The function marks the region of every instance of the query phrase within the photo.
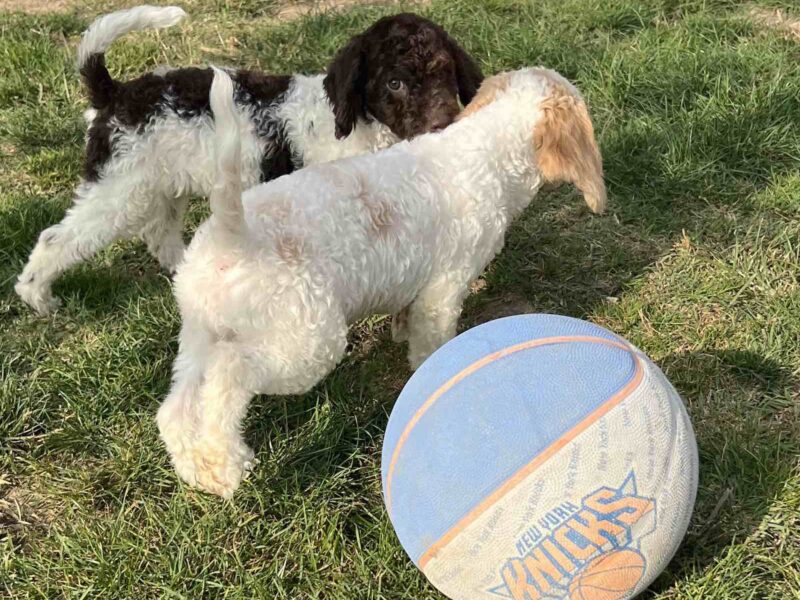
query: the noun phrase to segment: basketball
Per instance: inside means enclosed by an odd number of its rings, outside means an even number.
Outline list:
[[[643,575],[644,569],[644,559],[638,552],[626,549],[602,554],[590,562],[576,579],[570,587],[570,598],[577,600],[615,600],[626,597],[630,590],[636,586]]]
[[[630,343],[598,325],[567,317],[540,314],[505,317],[468,330],[438,349],[410,378],[392,410],[382,449],[382,484],[387,511],[403,549],[435,587],[452,600],[566,598],[577,600],[613,600],[633,597],[647,587],[667,565],[686,533],[697,489],[698,464],[696,443],[684,402],[656,365]]]

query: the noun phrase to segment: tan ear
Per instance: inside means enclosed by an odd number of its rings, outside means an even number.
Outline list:
[[[549,182],[570,182],[580,189],[590,210],[595,213],[603,213],[606,205],[606,190],[603,176],[602,159],[595,138],[592,124],[585,103],[560,84],[553,84],[551,96],[540,103],[541,116],[534,129],[534,143],[537,163],[544,179]]]
[[[509,84],[509,74],[500,74],[485,79],[481,85],[473,99],[455,119],[457,121],[472,114],[487,105],[493,102],[497,94],[507,89]]]

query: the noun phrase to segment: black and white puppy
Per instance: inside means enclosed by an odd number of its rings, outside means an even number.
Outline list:
[[[214,125],[208,98],[213,75],[212,69],[188,68],[157,70],[125,83],[113,79],[106,68],[103,54],[116,38],[131,31],[172,26],[186,15],[179,7],[141,6],[100,17],[86,31],[78,51],[79,68],[93,107],[86,112],[88,127],[84,178],[77,187],[75,202],[61,222],[43,231],[14,288],[23,300],[44,315],[60,304],[52,294],[51,285],[62,272],[116,240],[140,235],[163,267],[172,272],[183,256],[182,219],[190,194],[208,196],[214,183],[215,157]],[[354,37],[336,56],[324,76],[274,76],[252,71],[231,69],[242,140],[242,177],[245,188],[288,173],[302,166],[378,150],[398,141],[447,126],[472,98],[483,78],[478,66],[441,27],[415,14],[401,14],[380,19],[363,33]]]

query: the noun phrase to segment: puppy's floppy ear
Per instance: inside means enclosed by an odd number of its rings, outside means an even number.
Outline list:
[[[335,118],[335,134],[337,139],[344,138],[352,132],[359,116],[366,117],[366,112],[364,106],[364,80],[366,76],[364,69],[365,59],[363,49],[363,37],[359,35],[354,37],[344,48],[339,51],[328,67],[326,76],[323,81],[323,85],[333,109]]]
[[[537,163],[544,179],[550,182],[570,182],[580,189],[590,210],[595,213],[602,213],[606,205],[606,190],[603,176],[602,159],[595,139],[593,127],[585,103],[561,85],[554,85],[550,96],[540,103],[541,116],[534,129],[534,143]]]
[[[459,98],[464,107],[473,99],[483,80],[483,75],[479,66],[474,60],[455,40],[442,30],[442,33],[447,41],[448,48],[455,62],[458,88]]]

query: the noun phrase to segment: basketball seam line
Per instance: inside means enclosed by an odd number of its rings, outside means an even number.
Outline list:
[[[592,336],[556,336],[547,338],[540,338],[516,344],[494,352],[474,362],[452,377],[433,392],[414,414],[399,437],[391,457],[386,480],[385,494],[387,510],[391,516],[392,509],[391,486],[395,468],[400,452],[411,432],[422,417],[438,399],[458,383],[479,369],[500,359],[520,351],[543,346],[574,342],[581,342],[598,343],[619,348],[635,355],[630,346],[614,340]]]
[[[517,486],[521,479],[529,475],[556,453],[582,433],[593,423],[606,414],[625,399],[639,384],[643,377],[643,369],[641,360],[635,352],[629,347],[622,347],[631,353],[635,360],[636,368],[634,375],[628,383],[609,399],[598,407],[586,418],[553,443],[510,477],[485,499],[449,529],[419,557],[419,567],[423,570],[427,562],[432,558],[464,529],[504,496]],[[604,343],[608,341],[603,338],[598,338],[592,341],[603,340]],[[612,342],[610,345],[621,347]]]

